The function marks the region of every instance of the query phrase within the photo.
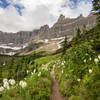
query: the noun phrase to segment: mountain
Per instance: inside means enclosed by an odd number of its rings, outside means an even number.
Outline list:
[[[50,39],[62,37],[66,35],[70,37],[71,37],[75,36],[76,32],[76,28],[80,27],[78,28],[82,29],[84,25],[85,25],[88,30],[95,26],[96,24],[96,16],[92,13],[87,17],[83,17],[81,14],[79,17],[75,18],[65,18],[65,16],[64,15],[60,15],[59,19],[58,20],[51,28],[47,25],[45,25],[41,27],[39,28],[41,29],[36,29],[32,31],[22,31],[15,33],[8,33],[0,31],[0,46],[2,43],[5,47],[6,43],[7,45],[10,44],[11,44],[10,47],[18,47],[21,48],[21,47],[26,45],[31,42],[35,41],[36,42],[40,40]],[[2,47],[0,47],[0,48],[4,48]],[[8,48],[10,49],[12,48]]]
[[[91,14],[87,17],[83,17],[81,14],[79,17],[71,19],[72,18],[65,18],[65,16],[61,15],[60,16],[58,20],[53,26],[53,27],[50,28],[50,29],[46,26],[43,27],[45,28],[41,27],[44,29],[46,29],[40,33],[42,34],[39,34],[39,38],[41,39],[42,37],[42,39],[49,38],[47,39],[52,38],[56,38],[66,36],[64,35],[71,36],[75,36],[76,32],[76,28],[78,28],[78,27],[82,29],[84,24],[85,26],[86,24],[87,29],[91,29],[92,27],[96,25],[96,16],[95,16],[92,14]]]
[[[95,27],[96,21],[96,16],[92,14],[91,14],[87,17],[83,17],[81,14],[79,17],[75,18],[71,19],[73,18],[65,18],[65,16],[61,15],[60,16],[57,22],[56,22],[50,29],[48,25],[45,25],[43,26],[39,29],[31,31],[22,31],[15,33],[10,33],[0,32],[0,43],[3,44],[14,43],[15,45],[19,45],[30,42],[30,40],[44,39],[48,38],[46,39],[55,38],[62,37],[66,35],[70,35],[74,36],[76,32],[76,28],[78,27],[82,28],[84,24],[85,26],[86,24],[87,29],[89,29],[93,27],[94,25]]]

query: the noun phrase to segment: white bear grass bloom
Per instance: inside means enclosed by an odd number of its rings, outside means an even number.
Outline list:
[[[99,61],[100,59],[100,55],[98,55]]]
[[[36,71],[36,69],[34,69],[34,74]]]
[[[7,81],[3,83],[3,87],[7,89],[9,89],[9,83]]]
[[[91,61],[92,59],[93,58],[88,59]]]
[[[0,92],[4,91],[4,87],[2,85],[0,88]]]
[[[15,85],[15,80],[14,79],[10,79],[9,82],[11,85]]]
[[[3,81],[3,83],[8,82],[8,79],[4,78]]]
[[[41,72],[39,72],[38,75],[38,77],[41,76]]]
[[[34,72],[31,72],[31,75],[34,75]]]
[[[96,57],[94,60],[95,63],[98,63],[99,61]]]
[[[26,70],[27,74],[29,73],[28,69],[27,72]]]
[[[85,58],[84,63],[86,63],[86,59]]]
[[[63,69],[62,71],[62,75],[64,73]]]
[[[89,53],[84,54],[87,56],[88,54]]]
[[[62,66],[64,66],[64,62],[62,62]]]
[[[92,69],[89,69],[89,73],[92,73]]]
[[[24,81],[20,81],[19,84],[22,88],[25,88],[27,85],[28,84]]]
[[[80,80],[82,79],[77,79],[78,82],[82,81]]]

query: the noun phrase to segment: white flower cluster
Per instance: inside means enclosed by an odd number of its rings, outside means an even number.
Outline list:
[[[3,87],[7,89],[9,89],[9,86],[8,79],[3,79]]]
[[[64,66],[64,62],[62,62],[62,66]]]
[[[62,75],[64,72],[64,70],[62,70]]]
[[[80,80],[82,79],[77,79],[78,82],[82,81]]]
[[[47,71],[48,71],[49,67],[48,69],[50,63],[52,62],[50,62],[46,64],[47,65],[42,64],[42,68],[40,69]]]
[[[35,68],[33,72],[34,72],[35,74],[36,70]]]
[[[28,69],[27,72],[26,70],[27,74],[29,73]]]
[[[98,63],[99,61],[96,57],[94,60],[95,63]]]
[[[0,92],[1,92],[5,89],[10,89],[10,86],[16,85],[14,84],[16,83],[14,79],[11,79],[9,80],[5,78],[3,80],[3,86],[0,87]]]
[[[92,73],[92,69],[89,69],[89,73]]]
[[[0,92],[4,91],[4,87],[2,85],[0,88]]]
[[[86,63],[86,59],[85,58],[84,63]]]
[[[11,85],[15,85],[15,80],[14,79],[10,79],[9,82]]]
[[[88,53],[87,53],[84,55],[88,56]]]
[[[93,60],[95,61],[93,62],[98,63],[100,59],[100,55],[98,55],[98,57]],[[88,60],[84,59],[84,63],[88,62],[86,61]],[[92,59],[93,58],[89,58],[90,62]]]
[[[65,61],[62,61],[61,64],[63,67],[64,69],[65,67]]]
[[[93,58],[88,59],[91,61],[92,59]]]
[[[48,71],[48,67],[46,66],[41,68],[43,69],[42,70]]]
[[[38,77],[41,76],[41,72],[39,72],[38,75]]]
[[[31,72],[31,75],[34,75],[36,71],[36,69],[33,70],[35,71]]]
[[[100,60],[100,55],[98,55],[98,59]]]
[[[31,72],[31,75],[34,75],[34,72]]]
[[[99,62],[100,58],[100,53],[97,58],[94,59],[94,62],[97,63]]]
[[[25,88],[27,85],[28,84],[24,81],[20,81],[19,84],[22,88]]]

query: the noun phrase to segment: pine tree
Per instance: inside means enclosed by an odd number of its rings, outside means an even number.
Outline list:
[[[81,36],[81,32],[80,28],[77,28],[77,33],[75,39],[74,37],[75,43],[75,44],[78,43],[78,39],[79,40]]]
[[[62,53],[62,57],[66,54],[67,44],[67,37],[66,35],[63,43]]]
[[[81,34],[81,32],[80,28],[77,28],[77,33],[76,37],[80,38]]]
[[[100,23],[100,0],[93,0],[93,10],[94,10],[96,15],[98,16],[97,19]]]
[[[82,33],[85,34],[87,33],[86,25],[84,23]]]

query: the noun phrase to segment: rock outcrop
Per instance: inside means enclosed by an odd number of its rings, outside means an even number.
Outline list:
[[[76,32],[76,28],[78,27],[82,29],[84,24],[85,26],[86,24],[87,29],[89,29],[96,25],[96,16],[92,14],[91,14],[87,17],[83,17],[81,14],[79,17],[75,18],[71,19],[73,18],[65,18],[65,16],[61,15],[60,16],[57,22],[56,22],[50,29],[48,25],[45,25],[43,26],[39,29],[38,29],[31,31],[22,31],[15,33],[10,33],[0,32],[0,44],[5,44],[12,43],[16,46],[20,46],[26,43],[30,43],[28,42],[32,41],[46,39],[56,38],[66,36],[64,35],[68,35],[75,36]]]

